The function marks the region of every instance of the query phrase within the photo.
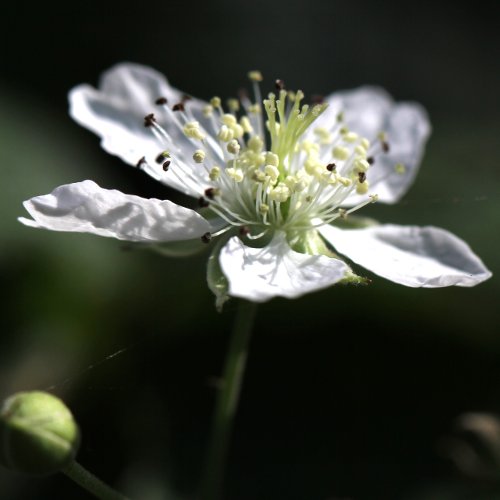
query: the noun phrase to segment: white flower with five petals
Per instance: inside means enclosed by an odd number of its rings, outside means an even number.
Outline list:
[[[292,298],[341,282],[362,281],[338,254],[394,282],[413,287],[474,286],[492,275],[465,242],[442,228],[384,225],[349,215],[374,200],[393,204],[404,195],[415,177],[430,129],[425,111],[415,103],[396,103],[382,90],[370,87],[335,93],[316,104],[303,104],[303,93],[286,91],[282,81],[276,81],[277,93],[260,99],[260,72],[248,73],[254,87],[254,100],[245,95],[222,104],[217,96],[208,103],[189,97],[170,86],[163,76],[153,70],[136,64],[119,64],[103,74],[99,89],[83,84],[70,91],[71,117],[100,136],[102,147],[161,182],[199,200],[200,212],[158,199],[147,199],[101,188],[90,180],[57,187],[51,194],[35,197],[24,203],[33,219],[19,218],[25,225],[59,231],[85,232],[140,243],[170,245],[212,241],[214,247],[209,262],[208,282],[221,304],[227,295],[262,302],[276,296]]]

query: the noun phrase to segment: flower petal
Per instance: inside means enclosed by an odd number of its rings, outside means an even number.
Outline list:
[[[87,180],[82,182],[60,186],[50,194],[36,197],[24,202],[25,207],[34,219],[18,218],[24,225],[58,231],[81,232],[136,242],[163,242],[193,239],[203,235],[210,230],[209,224],[197,212],[177,205],[169,201],[163,201],[156,199],[145,199],[137,196],[124,194],[116,190],[101,189],[94,181]]]
[[[244,245],[238,237],[231,238],[221,252],[220,257],[220,263],[223,271],[229,282],[229,294],[257,302],[263,302],[277,296],[292,298],[298,297],[312,291],[322,289],[343,279],[349,268],[343,261],[321,255],[308,255],[295,252],[289,246],[284,232],[278,232],[268,246],[261,248],[252,248]]]
[[[476,285],[491,277],[491,273],[463,240],[443,229],[430,226],[423,227],[411,226],[385,225],[356,230],[344,230],[331,226],[325,225],[318,230],[336,250],[373,272],[394,282],[413,287],[423,287],[434,288],[454,285],[468,287]]]
[[[144,157],[146,161],[141,163],[141,167],[154,178],[191,196],[199,196],[206,184],[202,177],[205,173],[191,158],[197,147],[184,135],[180,126],[162,107],[154,103],[160,97],[166,97],[170,106],[182,101],[183,94],[168,83],[164,76],[150,68],[135,64],[123,63],[113,67],[102,75],[99,90],[87,84],[80,85],[72,89],[69,95],[70,113],[75,120],[101,137],[101,146],[108,152],[135,166]],[[171,170],[175,168],[176,162],[181,163],[184,170],[188,169],[189,175],[184,175],[181,181],[175,173],[163,171],[161,164],[156,163],[156,159],[163,150],[167,149],[155,136],[151,128],[144,126],[144,116],[153,112],[160,125],[167,131],[172,140],[174,147]],[[191,98],[186,105],[189,110],[199,112],[204,102]]]
[[[377,134],[382,131],[386,133],[389,146],[388,153],[380,151],[375,154],[375,162],[368,174],[371,191],[379,196],[379,200],[386,203],[395,203],[406,193],[415,178],[431,128],[427,114],[424,108],[418,104],[409,102],[394,103],[391,97],[381,88],[365,86],[354,90],[335,93],[327,98],[329,107],[318,120],[319,126],[329,126],[336,123],[336,116],[341,110],[344,115],[344,120],[349,129],[369,139],[373,146],[377,141]],[[361,202],[364,198],[355,194],[346,199],[346,206],[352,206]],[[398,164],[404,164],[404,173],[398,173],[394,167]]]

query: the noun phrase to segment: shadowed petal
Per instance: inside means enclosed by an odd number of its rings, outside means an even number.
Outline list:
[[[178,116],[170,114],[154,102],[161,97],[166,98],[170,107],[182,100],[183,94],[168,83],[164,76],[150,68],[130,63],[124,63],[112,67],[101,76],[99,90],[85,83],[73,88],[69,95],[70,113],[75,120],[101,137],[101,144],[104,150],[135,166],[143,156],[147,162],[141,163],[141,167],[155,179],[192,196],[199,196],[206,181],[203,180],[204,171],[192,161],[192,154],[197,148],[183,133],[177,121]],[[144,117],[153,112],[159,124],[167,131],[172,141],[172,164],[169,172],[164,172],[161,164],[156,163],[156,158],[165,149],[152,132],[151,127],[144,127]],[[204,103],[196,99],[190,99],[186,105],[190,110],[198,113]],[[189,172],[189,176],[184,175],[181,182],[172,170],[180,163]]]
[[[386,132],[389,150],[386,154],[377,146],[374,164],[367,174],[370,185],[370,192],[375,193],[379,196],[379,201],[386,203],[396,203],[408,190],[416,176],[424,151],[425,145],[431,129],[428,117],[424,108],[416,103],[407,102],[395,103],[385,91],[376,87],[365,86],[354,90],[335,93],[327,97],[328,108],[318,120],[318,126],[330,127],[335,124],[337,114],[342,110],[345,123],[349,129],[370,140],[374,149],[378,132]],[[352,206],[363,201],[363,197],[354,194],[347,199],[345,205]],[[398,164],[404,164],[404,173],[397,173],[394,166]]]
[[[51,194],[35,197],[23,203],[33,219],[19,218],[21,222],[28,226],[58,231],[81,232],[136,242],[165,242],[191,239],[200,237],[210,230],[209,225],[201,216],[194,211],[177,205],[171,202],[154,199],[145,199],[137,196],[124,194],[119,191],[103,189],[92,181],[88,181],[59,186]]]
[[[345,230],[325,225],[318,230],[335,249],[360,265],[379,275],[397,283],[412,287],[444,287],[453,285],[471,287],[489,278],[491,273],[465,242],[448,231],[430,226],[421,227],[411,226],[384,225],[356,230]]]
[[[310,255],[298,253],[292,250],[288,244],[285,233],[278,231],[269,245],[263,248],[252,248],[244,245],[240,239],[236,237],[231,238],[221,252],[220,257],[220,263],[223,271],[229,282],[229,295],[243,298],[257,302],[263,302],[277,296],[292,298],[298,297],[312,291],[321,289],[331,285],[343,279],[349,268],[343,261],[321,255]]]

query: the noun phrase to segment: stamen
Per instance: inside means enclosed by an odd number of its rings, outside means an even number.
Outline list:
[[[173,111],[178,112],[176,111],[181,111],[181,112],[185,111],[185,107],[183,102],[178,102],[180,103],[176,103],[172,108]]]
[[[149,127],[153,126],[156,120],[154,115],[152,112],[144,117],[144,125],[145,127]]]
[[[162,167],[165,172],[168,171],[169,167],[171,163],[171,162],[172,161],[168,160],[163,163]]]
[[[155,104],[160,105],[164,105],[168,103],[168,102],[167,98],[163,97],[158,97],[160,98],[156,99]]]
[[[201,241],[204,243],[208,244],[211,240],[212,238],[212,234],[210,232],[206,232],[201,238]]]

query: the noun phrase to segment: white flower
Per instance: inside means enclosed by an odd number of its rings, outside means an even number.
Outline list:
[[[465,242],[441,228],[369,224],[349,214],[375,200],[393,204],[404,195],[416,174],[430,128],[425,111],[417,103],[394,103],[384,91],[370,87],[336,93],[317,104],[303,104],[304,93],[286,91],[278,79],[276,93],[260,99],[260,72],[250,72],[255,98],[230,99],[225,107],[217,96],[208,103],[187,96],[170,86],[162,75],[148,68],[133,64],[119,64],[103,74],[99,90],[83,84],[70,91],[71,117],[100,136],[103,148],[165,184],[199,199],[207,218],[192,210],[164,201],[143,198],[101,188],[91,181],[61,186],[51,193],[24,202],[33,219],[20,218],[24,224],[47,229],[90,233],[143,243],[190,242],[216,240],[209,262],[209,285],[222,302],[226,294],[259,302],[278,296],[291,298],[344,281],[361,281],[335,251],[385,278],[411,287],[474,286],[492,275]]]

